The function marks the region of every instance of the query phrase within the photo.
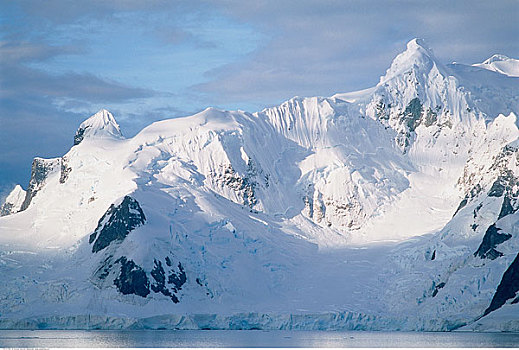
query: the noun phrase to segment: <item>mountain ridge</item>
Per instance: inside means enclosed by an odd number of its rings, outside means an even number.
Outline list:
[[[103,109],[80,125],[72,148],[64,156],[50,160],[35,160],[28,190],[20,211],[0,218],[0,268],[9,279],[0,295],[7,303],[0,308],[0,321],[15,322],[42,317],[53,325],[74,322],[87,311],[105,321],[122,313],[137,321],[167,313],[173,315],[206,314],[212,327],[231,327],[227,318],[208,315],[241,315],[244,324],[254,321],[266,328],[266,323],[257,319],[259,313],[282,326],[286,315],[306,314],[289,327],[311,329],[316,324],[369,329],[450,330],[463,327],[482,329],[519,327],[495,320],[494,315],[518,310],[512,299],[500,291],[514,285],[512,274],[506,273],[519,251],[518,216],[519,169],[517,163],[519,96],[517,79],[481,68],[461,65],[443,66],[422,40],[412,40],[373,89],[329,97],[295,98],[255,113],[209,108],[193,116],[155,122],[131,138],[124,139],[115,118]],[[64,321],[49,321],[58,306]],[[205,321],[189,320],[190,327],[204,327]],[[484,314],[494,298],[499,308]],[[342,317],[351,321],[333,321],[329,318]]]
[[[473,66],[479,67],[502,74],[512,77],[519,77],[519,60],[517,59],[511,58],[501,54],[494,54],[483,62],[478,64],[474,64]]]

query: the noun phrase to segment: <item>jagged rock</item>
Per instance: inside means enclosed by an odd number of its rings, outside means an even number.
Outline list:
[[[489,306],[484,312],[484,316],[489,314],[489,313],[498,309],[505,304],[507,300],[514,298],[519,290],[519,253],[512,263],[505,272]],[[516,300],[512,301],[515,302]]]
[[[503,195],[505,191],[506,188],[505,187],[504,181],[502,181],[502,177],[500,175],[493,184],[491,188],[488,193],[488,196],[493,197],[499,197]]]
[[[519,184],[518,179],[514,175],[514,174],[511,170],[507,169],[505,172],[498,176],[488,193],[488,196],[495,197],[500,197],[506,193],[511,193],[513,187]]]
[[[313,202],[313,214],[314,214],[312,218],[318,223],[322,222],[326,216],[326,207],[324,203],[323,202],[322,195],[319,191],[315,191]]]
[[[6,216],[14,213],[18,211],[14,208],[14,207],[13,203],[5,202],[0,208],[0,216]]]
[[[61,170],[59,182],[62,184],[64,184],[68,178],[68,176],[72,169],[68,166],[68,160],[66,156],[63,156],[61,160]]]
[[[432,297],[435,297],[438,293],[440,289],[444,288],[446,284],[445,282],[442,282],[440,283],[434,287],[434,290],[432,294]]]
[[[20,210],[27,192],[23,190],[20,185],[16,185],[15,187],[7,197],[4,203],[0,208],[0,216],[4,216],[12,214],[17,212]]]
[[[181,290],[182,286],[186,283],[187,279],[185,271],[181,263],[179,262],[178,266],[179,272],[177,273],[173,271],[172,271],[168,277],[168,284],[173,284],[174,286],[173,288],[176,293],[179,290]]]
[[[419,98],[413,98],[409,103],[404,111],[402,120],[407,126],[410,132],[413,132],[420,123],[420,119],[422,115],[423,109],[422,103]]]
[[[314,203],[315,187],[313,183],[311,183],[306,186],[306,188],[303,195],[302,193],[302,199],[304,204],[304,208],[302,212],[303,214],[309,218],[313,219],[314,217]]]
[[[149,281],[146,274],[142,268],[133,262],[135,261],[129,260],[125,257],[121,257],[115,263],[120,263],[121,267],[119,276],[113,281],[119,291],[123,294],[134,294],[142,297],[146,297],[150,293],[149,286]]]
[[[503,254],[495,249],[498,245],[506,241],[512,237],[512,234],[502,233],[498,232],[502,230],[496,227],[494,223],[487,230],[484,236],[481,244],[478,249],[474,254],[474,256],[478,256],[483,259],[486,258],[493,260],[503,255]]]
[[[151,272],[151,275],[155,281],[151,286],[152,291],[162,294],[169,297],[174,303],[178,303],[179,301],[178,297],[174,294],[181,290],[181,288],[187,280],[186,275],[181,263],[178,264],[179,272],[177,273],[172,269],[170,273],[166,283],[166,273],[162,265],[161,261],[154,260],[154,267]],[[171,261],[169,257],[166,257],[166,265],[171,268]],[[169,290],[168,284],[173,286]]]
[[[423,122],[426,127],[429,127],[433,125],[437,122],[438,116],[437,118],[437,113],[441,108],[442,107],[438,106],[436,107],[436,111],[430,108],[428,108]]]
[[[82,127],[78,128],[74,137],[74,145],[77,145],[81,143],[82,140],[83,142],[85,131],[91,126],[85,126],[87,127]]]
[[[502,207],[498,216],[498,220],[508,215],[513,214],[516,210],[513,206],[511,202],[510,197],[507,195],[505,195],[503,199]]]
[[[44,186],[47,179],[50,174],[54,172],[61,167],[61,158],[53,159],[34,158],[31,169],[31,177],[26,195],[22,205],[21,204],[20,212],[28,208],[32,200],[39,190]]]
[[[230,164],[222,168],[222,171],[217,174],[213,173],[212,175],[216,180],[216,182],[229,187],[229,188],[233,189],[242,200],[242,204],[252,208],[257,204],[257,199],[255,195],[255,190],[257,183],[250,178],[252,177],[241,177],[233,168]]]
[[[389,103],[386,109],[386,105],[382,100],[378,102],[377,102],[375,107],[376,113],[375,111],[377,119],[381,120],[385,120],[385,121],[389,120],[390,117],[389,110],[391,108],[391,104]]]
[[[151,272],[151,276],[155,279],[156,283],[157,284],[152,284],[151,287],[154,292],[158,292],[162,290],[163,287],[164,289],[165,283],[165,274],[161,261],[154,260],[154,267]]]
[[[125,196],[121,204],[115,206],[113,203],[99,221],[96,230],[90,235],[89,240],[90,244],[94,243],[92,248],[92,252],[95,253],[103,249],[114,241],[121,241],[134,229],[144,224],[146,220],[146,218],[137,200],[129,196]]]
[[[483,205],[483,203],[481,203],[474,209],[473,213],[473,217],[475,220],[477,216],[479,211],[480,211]]]
[[[314,214],[313,204],[313,200],[309,197],[307,196],[303,196],[303,201],[305,206],[303,210],[303,214],[310,218],[312,218]]]
[[[110,273],[112,269],[113,265],[113,256],[109,255],[103,262],[99,268],[98,268],[94,274],[95,277],[101,280],[104,280]]]
[[[468,203],[467,198],[464,198],[460,203],[457,208],[454,214],[453,213],[453,217],[463,208],[465,207],[467,203]]]
[[[152,291],[159,293],[159,292],[166,296],[170,297],[174,303],[180,302],[176,295],[172,294],[170,290],[167,288],[166,283],[165,272],[160,261],[155,260],[155,266],[151,272],[151,276],[156,280],[155,284],[152,284],[151,287]]]

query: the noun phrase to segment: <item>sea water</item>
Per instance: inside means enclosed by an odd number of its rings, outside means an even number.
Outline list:
[[[462,332],[373,332],[349,331],[345,332],[337,331],[266,331],[256,330],[250,331],[242,330],[225,331],[211,330],[206,331],[130,330],[126,331],[40,330],[31,331],[23,330],[0,330],[0,347],[519,347],[519,333],[484,333]]]

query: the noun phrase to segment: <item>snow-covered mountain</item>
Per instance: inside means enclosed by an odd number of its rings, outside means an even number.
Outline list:
[[[519,60],[507,57],[507,56],[496,54],[486,60],[482,63],[473,65],[477,67],[480,67],[512,77],[519,77]]]
[[[518,61],[497,55],[479,65],[441,64],[422,40],[415,39],[397,56],[378,84],[370,89],[328,97],[294,98],[278,106],[255,113],[209,109],[195,115],[153,123],[129,140],[124,138],[114,117],[104,109],[80,124],[69,153],[54,159],[35,158],[27,191],[17,185],[0,210],[0,266],[3,286],[0,290],[0,327],[61,328],[244,328],[438,330],[465,328],[483,330],[519,330],[519,172],[519,94]]]

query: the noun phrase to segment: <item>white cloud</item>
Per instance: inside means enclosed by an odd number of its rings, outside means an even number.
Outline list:
[[[471,63],[482,60],[497,51],[513,57],[519,56],[519,30],[517,24],[519,13],[519,2],[506,0],[497,2],[473,1],[307,1],[260,0],[253,3],[239,1],[227,1],[221,5],[222,10],[237,20],[249,23],[271,35],[271,41],[240,62],[223,66],[211,72],[211,81],[196,87],[214,97],[212,103],[239,103],[243,101],[254,102],[259,105],[297,95],[323,95],[369,87],[377,82],[397,53],[405,49],[406,42],[415,37],[423,37],[433,49],[437,57],[445,62],[455,61]]]

